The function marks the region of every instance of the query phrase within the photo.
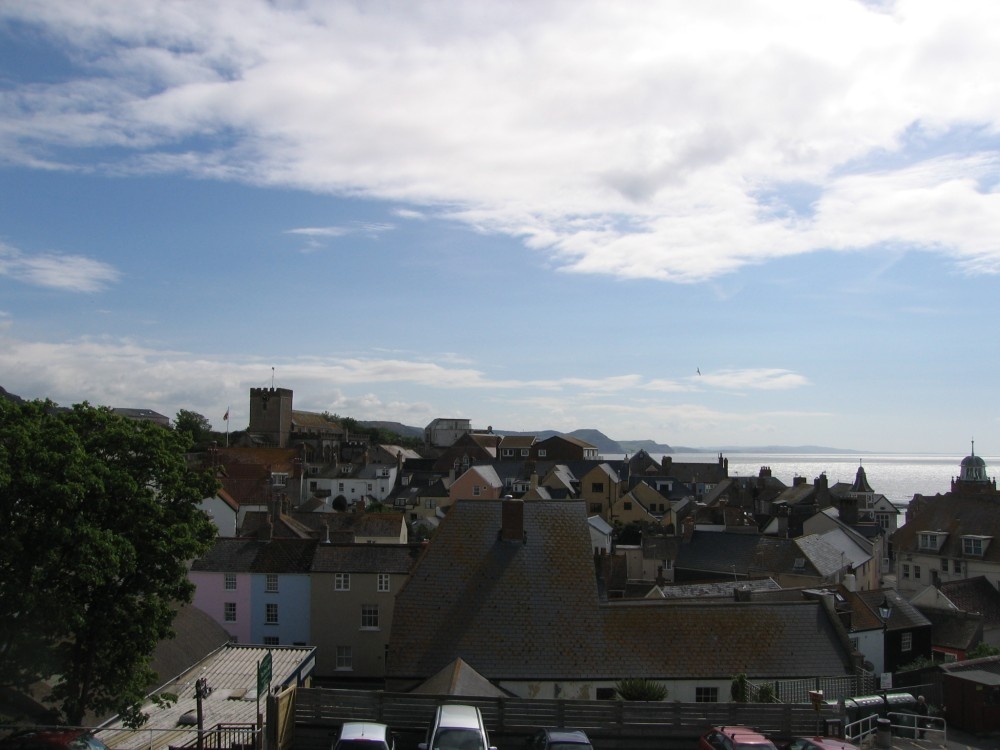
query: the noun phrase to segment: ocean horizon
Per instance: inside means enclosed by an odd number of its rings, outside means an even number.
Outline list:
[[[828,454],[806,453],[728,453],[722,451],[723,458],[728,459],[729,477],[757,476],[762,466],[770,467],[772,476],[791,487],[795,477],[802,476],[811,484],[819,475],[826,474],[830,486],[840,482],[853,483],[859,466],[863,466],[869,484],[876,493],[884,495],[893,503],[905,508],[916,494],[932,496],[950,491],[951,481],[959,475],[961,462],[965,455],[943,454],[858,454],[844,453]],[[665,454],[677,463],[716,463],[719,452],[677,453],[667,454],[650,452],[651,456],[660,461]],[[989,477],[994,478],[993,467],[1000,466],[1000,457],[983,456]],[[621,459],[625,454],[601,454],[605,459]]]

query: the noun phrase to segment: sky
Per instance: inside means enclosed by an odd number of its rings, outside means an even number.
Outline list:
[[[317,1],[3,0],[0,4],[0,386],[22,397],[204,414],[218,430],[246,428],[251,387],[292,388],[295,408],[423,427],[436,417],[467,417],[476,428],[525,431],[594,428],[617,440],[651,439],[677,446],[819,445],[860,451],[952,453],[1000,453],[996,323],[1000,315],[1000,5],[992,0],[611,2]]]

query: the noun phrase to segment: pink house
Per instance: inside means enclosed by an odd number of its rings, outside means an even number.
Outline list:
[[[452,502],[459,499],[500,499],[503,495],[504,486],[495,469],[488,465],[477,465],[471,467],[453,482],[449,489],[449,496]]]

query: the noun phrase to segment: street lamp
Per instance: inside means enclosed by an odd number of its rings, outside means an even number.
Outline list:
[[[880,617],[886,624],[891,615],[893,607],[889,601],[886,594],[884,594],[882,602],[878,606],[878,612]]]

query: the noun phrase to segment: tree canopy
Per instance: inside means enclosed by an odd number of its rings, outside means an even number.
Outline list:
[[[212,427],[210,421],[202,414],[190,410],[182,409],[177,412],[174,424],[174,429],[180,432],[188,433],[195,445],[199,445],[211,435],[212,431]]]
[[[0,546],[0,685],[22,689],[42,679],[52,679],[50,699],[68,724],[80,725],[87,715],[126,711],[140,702],[155,678],[148,661],[158,641],[168,636],[177,604],[191,599],[192,587],[186,576],[186,562],[206,551],[216,530],[197,504],[216,489],[214,478],[188,471],[184,454],[191,444],[190,434],[115,415],[111,410],[83,404],[60,410],[50,402],[16,403],[0,399],[0,528],[4,529],[4,544]]]

